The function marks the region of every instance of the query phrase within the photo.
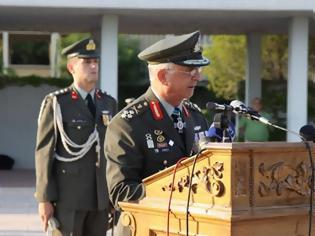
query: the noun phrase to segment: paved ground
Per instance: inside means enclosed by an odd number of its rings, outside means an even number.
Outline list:
[[[34,171],[26,170],[16,170],[8,171],[0,170],[0,236],[43,236],[45,235],[42,230],[39,217],[37,213],[37,204],[33,196],[35,189],[35,178]],[[111,235],[109,231],[107,236]]]

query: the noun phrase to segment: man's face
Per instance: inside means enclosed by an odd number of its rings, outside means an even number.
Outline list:
[[[171,64],[164,70],[166,70],[165,77],[167,86],[166,87],[166,95],[172,100],[176,101],[180,101],[184,99],[185,98],[189,99],[193,95],[195,87],[200,79],[201,79],[201,68],[199,67],[191,67],[183,66],[172,64]]]
[[[260,100],[259,99],[255,99],[253,100],[251,105],[254,110],[260,112],[262,109],[262,104]]]
[[[68,65],[68,69],[69,71],[72,75],[76,83],[84,88],[87,87],[95,86],[96,82],[98,81],[99,75],[99,60],[96,58],[73,58],[69,60]]]

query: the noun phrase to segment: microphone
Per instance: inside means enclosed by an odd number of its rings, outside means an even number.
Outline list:
[[[311,141],[315,142],[315,127],[312,125],[305,125],[301,127],[299,131],[300,136],[301,136],[304,141]]]
[[[232,111],[233,109],[233,107],[229,105],[215,103],[213,102],[209,102],[206,104],[206,108],[209,110],[213,110],[213,109],[217,111]]]
[[[256,120],[264,124],[268,125],[272,125],[269,121],[269,120],[262,116],[256,111],[251,108],[246,106],[245,104],[240,101],[236,100],[232,100],[230,104],[233,108],[233,112],[237,114],[245,115],[248,118],[254,120]]]

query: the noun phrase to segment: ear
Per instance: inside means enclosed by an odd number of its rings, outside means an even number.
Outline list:
[[[71,75],[72,74],[74,73],[74,69],[73,68],[74,64],[70,59],[67,63],[67,69]]]
[[[157,77],[161,84],[166,85],[167,85],[166,72],[166,70],[164,69],[160,69],[157,74]]]

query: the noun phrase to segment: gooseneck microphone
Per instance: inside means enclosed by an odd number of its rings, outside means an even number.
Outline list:
[[[224,111],[233,111],[233,107],[229,105],[224,104],[220,104],[212,102],[208,102],[206,105],[206,108],[209,110]]]
[[[237,114],[242,115],[249,119],[258,121],[266,125],[268,125],[281,130],[291,133],[298,136],[299,137],[303,140],[304,140],[302,136],[298,133],[294,131],[287,129],[272,123],[269,120],[262,116],[256,111],[251,108],[246,106],[245,104],[240,101],[236,100],[233,100],[230,104],[233,108],[233,112]]]

